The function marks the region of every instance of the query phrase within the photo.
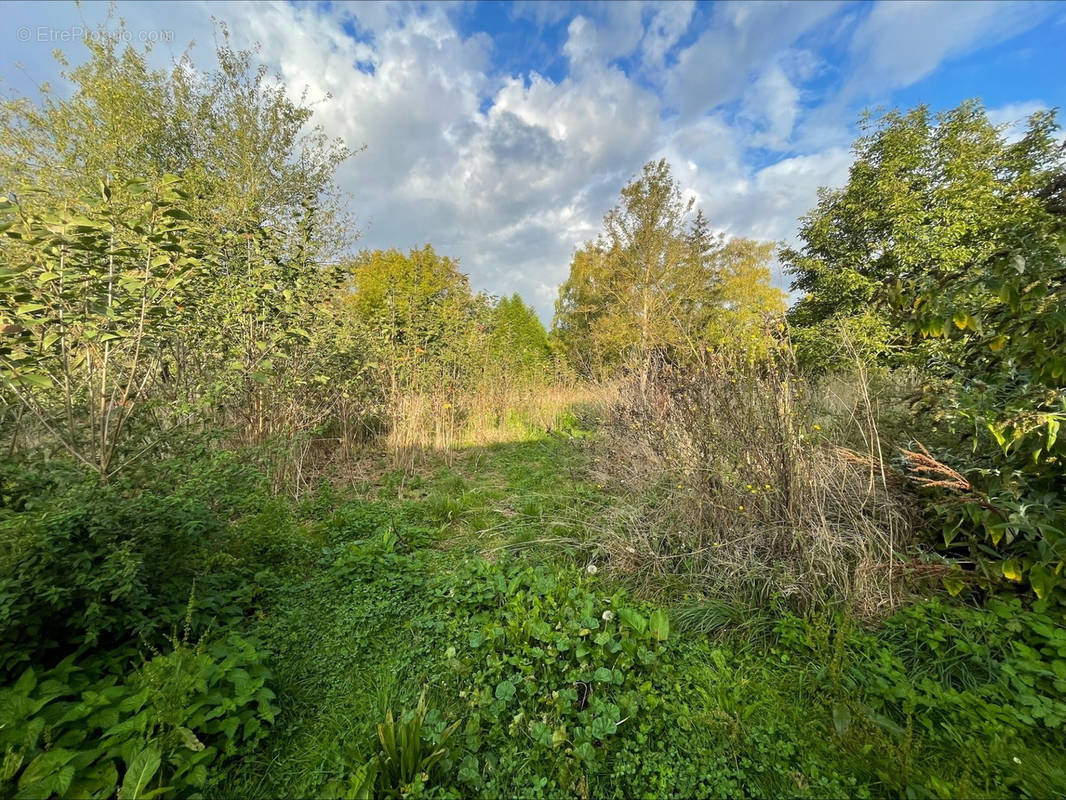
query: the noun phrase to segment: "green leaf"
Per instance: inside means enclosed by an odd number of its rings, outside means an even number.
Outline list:
[[[13,687],[14,692],[21,695],[28,696],[37,685],[37,681],[36,674],[33,668],[28,668],[20,677]]]
[[[1050,571],[1042,564],[1035,564],[1029,572],[1029,580],[1030,584],[1038,598],[1042,600],[1049,595],[1059,583],[1059,577],[1054,573]]]
[[[66,795],[71,798],[106,797],[113,797],[117,788],[118,778],[118,772],[113,761],[109,760],[101,764],[97,764],[87,769],[79,769]]]
[[[60,772],[65,765],[77,755],[75,751],[58,748],[54,748],[38,755],[26,768],[19,779],[18,785],[20,789],[44,780]]]
[[[46,800],[54,795],[62,796],[66,794],[76,773],[75,766],[69,764],[50,774],[41,780],[29,784],[19,790],[14,796],[14,800]]]
[[[666,612],[660,609],[655,611],[650,618],[650,631],[652,636],[658,641],[665,641],[669,635],[669,621]]]
[[[496,698],[505,702],[510,700],[516,695],[516,688],[512,682],[508,680],[505,680],[496,685],[494,694]]]
[[[834,727],[838,737],[842,739],[848,731],[851,721],[851,716],[850,712],[845,706],[834,705],[832,709],[832,716]]]
[[[161,762],[160,752],[156,747],[152,746],[141,751],[128,763],[127,770],[118,794],[119,800],[137,800],[144,797],[147,786],[158,770]]]
[[[647,628],[647,620],[637,612],[631,609],[625,608],[619,609],[618,616],[622,622],[639,634],[643,634]]]
[[[173,219],[176,219],[186,221],[190,221],[195,220],[193,216],[184,210],[176,208],[170,208],[163,211],[163,215]]]
[[[350,778],[347,797],[353,800],[370,800],[374,795],[374,785],[379,769],[379,759],[375,758],[364,763],[354,770]]]
[[[51,378],[47,375],[39,373],[23,373],[15,376],[15,381],[22,384],[39,388],[51,388],[53,384]]]

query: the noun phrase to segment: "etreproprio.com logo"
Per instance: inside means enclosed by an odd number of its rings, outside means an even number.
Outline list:
[[[20,26],[16,31],[16,37],[19,42],[32,43],[60,43],[86,41],[121,41],[127,43],[135,43],[172,42],[174,38],[174,31],[161,29],[155,30],[133,30],[105,31],[76,25],[65,28],[60,28],[49,26]]]

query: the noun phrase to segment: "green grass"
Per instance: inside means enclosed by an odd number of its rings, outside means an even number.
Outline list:
[[[419,476],[388,475],[358,497],[306,505],[322,547],[314,568],[273,588],[252,631],[271,648],[275,690],[282,709],[268,741],[218,779],[212,793],[229,797],[344,797],[351,774],[377,752],[375,727],[388,713],[414,709],[424,689],[430,709],[426,736],[439,736],[447,723],[460,723],[447,753],[424,786],[407,787],[411,795],[450,797],[810,796],[1045,796],[1066,791],[1063,768],[1066,635],[1045,617],[1014,607],[979,609],[928,600],[871,632],[834,617],[800,619],[784,611],[702,603],[669,609],[672,630],[664,643],[648,640],[630,658],[617,648],[639,634],[615,617],[607,622],[600,611],[629,608],[646,618],[655,610],[610,581],[587,575],[580,520],[592,509],[611,501],[584,475],[588,456],[578,439],[559,434],[466,452],[447,466],[430,466]],[[594,689],[586,708],[574,688],[586,678]],[[561,648],[563,639],[588,643],[588,654]]]

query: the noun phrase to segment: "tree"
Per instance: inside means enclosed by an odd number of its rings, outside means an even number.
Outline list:
[[[806,360],[832,364],[825,348],[812,359],[810,343],[824,342],[842,326],[875,335],[860,341],[869,357],[896,363],[907,360],[923,369],[932,410],[950,435],[934,455],[964,470],[967,495],[944,497],[944,487],[918,473],[931,498],[930,508],[948,546],[963,536],[980,565],[998,551],[1005,559],[1001,573],[1013,579],[1027,579],[1041,598],[1063,581],[1066,474],[1061,426],[1066,422],[1066,326],[1066,164],[1053,112],[1032,114],[1022,138],[1011,141],[976,101],[933,116],[925,106],[864,119],[847,185],[837,190],[822,190],[817,207],[803,219],[801,249],[782,253],[804,297],[789,314]]]
[[[543,378],[550,364],[550,353],[547,331],[532,307],[527,305],[516,292],[512,296],[499,299],[493,308],[490,317],[490,334],[488,348],[492,360],[503,368],[506,373],[527,379],[534,378]]]
[[[752,358],[765,357],[771,338],[768,334],[768,323],[784,314],[786,307],[785,293],[771,284],[770,265],[776,245],[743,238],[735,238],[728,241],[715,252],[712,260],[714,280],[709,311],[705,315],[702,337],[712,349],[734,349]]]
[[[615,323],[607,287],[611,279],[607,256],[600,243],[589,242],[577,251],[572,259],[568,279],[560,286],[550,339],[553,349],[584,375],[602,377],[621,364],[626,345],[626,335],[623,324],[620,336],[611,335]]]
[[[44,87],[40,101],[19,97],[0,101],[0,183],[8,189],[29,184],[55,198],[71,199],[95,193],[99,180],[157,180],[167,173],[181,176],[189,198],[189,213],[210,226],[232,230],[268,225],[274,229],[295,229],[308,197],[315,199],[320,234],[333,247],[346,244],[338,192],[332,180],[336,167],[351,154],[342,141],[329,139],[319,127],[309,127],[312,111],[304,97],[293,99],[254,62],[254,53],[233,49],[224,25],[216,52],[217,68],[209,73],[198,70],[186,56],[168,72],[148,68],[144,53],[126,45],[121,22],[117,31],[102,27],[83,40],[88,52],[86,62],[62,72],[65,88]]]
[[[169,352],[158,361],[168,380],[154,383],[156,415],[174,411],[174,419],[209,415],[223,425],[238,423],[249,438],[259,440],[307,419],[296,396],[311,397],[323,383],[307,345],[325,319],[314,311],[336,284],[334,271],[327,266],[353,236],[344,229],[339,196],[331,177],[349,150],[309,125],[312,110],[303,99],[293,100],[256,65],[250,52],[233,50],[222,27],[216,71],[200,72],[185,58],[169,72],[149,69],[143,52],[124,46],[122,33],[103,28],[85,39],[89,59],[63,73],[66,87],[45,90],[39,102],[21,98],[0,100],[0,181],[5,192],[17,194],[21,211],[36,218],[73,213],[87,196],[98,196],[100,183],[117,188],[131,181],[155,185],[167,175],[179,175],[183,196],[181,210],[195,228],[214,241],[196,274],[195,303],[184,304],[183,326],[169,332]]]
[[[684,235],[685,220],[693,202],[684,199],[666,160],[646,163],[641,173],[622,189],[621,202],[604,216],[604,232],[598,242],[586,245],[575,258],[570,279],[561,287],[556,324],[562,330],[586,328],[608,364],[631,359],[637,366],[643,388],[654,353],[677,343],[677,319],[686,280],[692,275]]]
[[[624,314],[636,322],[637,337],[634,343],[642,391],[645,387],[653,353],[676,342],[676,320],[691,272],[685,269],[688,255],[683,236],[685,219],[692,206],[692,200],[684,200],[679,186],[672,176],[668,163],[664,159],[646,164],[640,176],[622,189],[622,202],[605,216],[604,225],[607,248],[613,260],[614,299]]]
[[[640,175],[622,189],[621,202],[604,216],[604,231],[598,242],[588,244],[575,256],[570,279],[561,287],[556,322],[561,336],[573,338],[583,327],[591,337],[591,343],[598,352],[596,360],[609,365],[629,361],[636,364],[644,386],[653,354],[677,342],[675,321],[680,307],[681,286],[687,275],[688,250],[684,241],[684,223],[692,202],[684,200],[665,160],[646,163]]]
[[[678,361],[700,359],[708,347],[750,347],[754,332],[761,334],[765,316],[784,310],[784,295],[770,284],[769,262],[774,247],[744,239],[727,240],[712,231],[701,209],[689,225],[685,222],[693,204],[685,200],[665,161],[646,164],[642,173],[622,190],[622,201],[604,217],[604,234],[575,253],[568,279],[560,288],[552,337],[555,347],[585,374],[606,374],[623,365],[635,365],[643,387],[656,354]]]
[[[349,265],[351,281],[339,301],[340,324],[363,330],[365,339],[357,344],[359,350],[365,350],[375,364],[390,397],[395,398],[404,392],[434,389],[445,379],[453,383],[462,379],[472,326],[481,322],[485,303],[483,298],[472,294],[467,276],[459,271],[457,260],[437,254],[429,244],[405,254],[397,250],[364,252]]]
[[[855,159],[844,188],[820,190],[818,206],[801,219],[801,248],[784,248],[780,257],[793,278],[792,288],[805,294],[788,314],[800,344],[800,356],[823,367],[832,362],[831,352],[808,353],[803,344],[839,340],[841,325],[871,359],[899,352],[926,360],[944,347],[919,347],[921,334],[906,327],[911,311],[899,299],[913,296],[918,286],[946,282],[984,262],[1004,246],[1004,231],[1016,226],[1039,228],[1046,211],[1037,199],[1053,179],[1060,156],[1050,135],[1049,115],[1038,114],[1029,121],[1029,133],[1020,141],[1010,144],[978,103],[971,101],[935,116],[923,105],[904,113],[894,111],[875,119],[868,115],[860,122],[864,134],[852,146]]]
[[[0,249],[5,267],[0,275],[0,325],[5,333],[0,353],[0,378],[24,408],[71,455],[107,479],[158,440],[159,429],[152,430],[146,447],[124,447],[142,408],[159,399],[158,384],[162,377],[170,342],[189,317],[185,309],[196,301],[195,282],[209,260],[208,240],[191,223],[191,217],[182,207],[185,198],[176,176],[165,176],[157,185],[135,182],[116,187],[102,183],[97,197],[82,200],[76,208],[61,206],[42,214],[7,201],[0,203],[0,229],[5,235]]]
[[[223,27],[216,71],[200,72],[185,58],[170,71],[149,70],[143,52],[124,46],[122,33],[104,28],[85,38],[88,60],[64,71],[65,86],[44,89],[40,99],[0,99],[0,189],[13,200],[8,235],[0,238],[0,257],[11,271],[0,282],[0,315],[5,332],[0,351],[21,359],[35,345],[38,372],[14,379],[15,361],[3,363],[3,428],[11,441],[63,447],[106,477],[173,436],[208,425],[232,429],[246,441],[259,443],[279,434],[287,438],[322,424],[336,408],[340,393],[329,385],[327,365],[332,365],[331,317],[321,311],[338,284],[334,257],[354,236],[346,230],[333,172],[349,151],[310,125],[311,110],[304,98],[292,99],[254,63],[253,54],[232,49]],[[180,201],[170,199],[166,218],[186,226],[167,247],[196,259],[174,286],[153,282],[165,263],[148,264],[149,274],[133,277],[139,257],[161,259],[162,229],[131,201],[132,187],[148,187],[139,202],[180,191]],[[25,277],[36,272],[64,277],[29,286]],[[96,231],[110,229],[106,246],[87,244]],[[140,308],[140,297],[146,301],[131,331],[128,310]],[[150,221],[154,239],[142,241]]]

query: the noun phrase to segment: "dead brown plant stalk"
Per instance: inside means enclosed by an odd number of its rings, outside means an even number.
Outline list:
[[[973,486],[966,478],[954,469],[933,457],[928,450],[920,441],[915,441],[918,451],[912,451],[900,448],[901,453],[906,461],[909,472],[908,476],[914,483],[927,488],[937,488],[960,493],[973,493]]]
[[[841,601],[861,616],[877,616],[899,603],[899,552],[909,542],[916,516],[883,454],[872,408],[854,415],[865,449],[838,447],[828,440],[819,389],[787,368],[766,364],[749,367],[718,358],[693,374],[662,365],[644,394],[634,385],[625,388],[607,416],[597,477],[623,497],[598,524],[598,541],[613,568],[629,575],[653,595],[679,587],[707,595],[761,602],[777,596],[806,606]],[[870,403],[869,386],[854,388],[861,402]],[[866,381],[863,372],[852,379]]]

